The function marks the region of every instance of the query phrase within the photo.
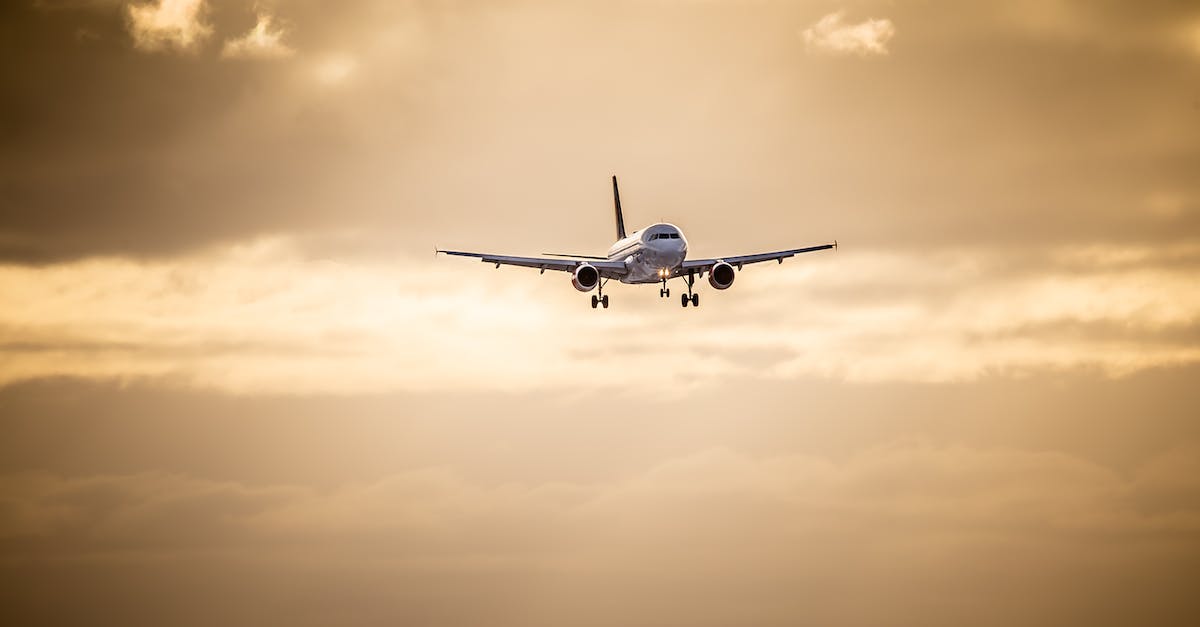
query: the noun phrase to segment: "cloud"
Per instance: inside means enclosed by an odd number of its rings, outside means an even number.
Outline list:
[[[131,5],[127,8],[130,31],[136,48],[147,51],[159,51],[169,49],[184,51],[192,50],[202,41],[212,34],[213,28],[204,20],[207,9],[205,0],[159,0],[157,4],[147,4]]]
[[[862,252],[851,249],[794,260],[780,267],[748,266],[729,292],[704,291],[705,307],[684,311],[643,288],[610,287],[615,306],[596,315],[560,272],[547,275],[444,258],[337,262],[304,258],[291,241],[274,238],[172,260],[144,261],[103,258],[44,266],[0,266],[1,383],[57,376],[115,379],[170,377],[183,384],[242,393],[350,393],[399,390],[535,388],[612,379],[613,363],[638,372],[664,372],[664,380],[642,380],[647,387],[683,390],[731,375],[767,379],[810,377],[859,382],[950,382],[1051,371],[1087,370],[1116,377],[1152,368],[1196,364],[1200,293],[1191,270],[1200,259],[1200,245],[1131,248],[1099,245],[1059,248],[1037,255],[985,249]]]
[[[21,576],[64,567],[75,576],[55,578],[54,594],[71,599],[96,585],[92,578],[128,578],[139,599],[157,582],[209,567],[230,577],[253,574],[252,602],[238,596],[222,600],[260,621],[310,624],[305,604],[273,602],[278,597],[358,598],[351,606],[380,623],[414,612],[409,587],[427,582],[425,616],[481,597],[478,589],[520,582],[498,607],[476,607],[461,624],[563,624],[587,606],[590,624],[614,624],[618,614],[644,617],[635,624],[663,624],[666,614],[681,624],[730,624],[752,607],[766,608],[755,624],[962,624],[994,605],[1064,620],[1096,608],[1096,588],[1136,580],[1137,594],[1103,595],[1127,614],[1144,602],[1176,609],[1193,596],[1187,587],[1167,585],[1197,558],[1200,515],[1194,446],[1167,451],[1125,474],[1060,452],[934,445],[909,441],[863,449],[841,460],[811,455],[754,457],[722,447],[686,452],[616,480],[592,482],[494,482],[470,479],[448,468],[428,467],[323,488],[294,484],[251,484],[158,472],[69,476],[41,472],[0,475],[0,538]],[[172,609],[183,612],[220,590],[225,577],[199,577]],[[364,596],[360,578],[389,582],[385,597]],[[146,604],[98,595],[124,612],[145,611]],[[844,614],[868,596],[876,616]],[[154,565],[159,577],[129,574],[130,563]],[[321,585],[296,577],[295,570],[316,567]],[[595,604],[597,590],[603,590],[606,603]]]
[[[276,59],[283,58],[293,55],[295,51],[281,40],[285,34],[284,29],[273,24],[273,18],[266,14],[259,14],[255,27],[241,37],[225,41],[221,54],[223,58],[246,59]]]
[[[1128,476],[1080,458],[1058,452],[934,445],[919,441],[899,441],[859,451],[840,461],[805,454],[755,458],[723,448],[700,450],[661,462],[630,477],[608,482],[486,483],[468,479],[445,467],[418,468],[370,481],[317,490],[303,485],[252,485],[155,472],[68,478],[39,472],[1,475],[0,537],[11,538],[86,533],[85,540],[103,548],[151,543],[173,546],[222,543],[230,533],[251,541],[282,534],[298,540],[328,533],[342,538],[401,531],[433,539],[448,533],[469,537],[489,528],[498,542],[510,542],[525,525],[607,529],[616,519],[659,511],[659,524],[698,506],[717,518],[738,503],[776,512],[755,520],[784,535],[795,521],[829,534],[844,523],[850,527],[916,520],[929,537],[950,529],[987,534],[997,530],[1007,533],[1069,531],[1087,534],[1151,534],[1161,531],[1200,532],[1200,482],[1195,474],[1198,449],[1184,446],[1153,457]],[[722,528],[719,520],[690,522],[713,533]],[[419,551],[426,542],[413,541],[412,550]],[[519,547],[495,546],[503,552]]]
[[[859,56],[878,55],[888,55],[887,44],[895,34],[895,27],[889,19],[870,19],[854,24],[844,22],[845,11],[838,11],[824,16],[813,25],[802,32],[802,36],[809,50],[835,54],[854,54]]]

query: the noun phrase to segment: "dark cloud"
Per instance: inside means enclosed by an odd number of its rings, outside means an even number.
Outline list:
[[[254,9],[246,3],[212,2],[213,42],[195,54],[147,54],[133,49],[119,4],[98,4],[88,9],[8,7],[1,73],[5,82],[0,219],[4,254],[13,260],[45,260],[101,253],[162,254],[265,233],[381,232],[386,246],[424,250],[432,240],[524,247],[527,225],[544,224],[573,246],[593,250],[606,246],[605,177],[614,170],[628,178],[631,219],[640,222],[669,216],[702,238],[736,248],[789,245],[798,237],[838,237],[868,246],[966,242],[1157,241],[1196,236],[1197,198],[1196,56],[1175,43],[1193,10],[1165,2],[1133,21],[1149,45],[1113,47],[1105,36],[1132,19],[1122,7],[1066,2],[1047,33],[992,8],[931,5],[880,9],[898,25],[898,42],[885,62],[807,58],[794,29],[815,19],[810,9],[723,3],[618,5],[598,15],[585,6],[485,5],[348,5],[331,14],[316,2],[276,6],[297,55],[265,64],[221,61],[220,42],[255,25]],[[337,86],[319,84],[322,65],[339,62],[351,73]],[[1175,209],[1147,214],[1146,205],[1166,194]],[[730,226],[730,207],[748,220]]]

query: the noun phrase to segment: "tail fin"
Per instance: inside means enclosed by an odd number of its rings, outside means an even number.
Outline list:
[[[614,199],[616,226],[618,239],[622,239],[626,237],[626,233],[619,195],[617,180],[615,174],[612,178]]]

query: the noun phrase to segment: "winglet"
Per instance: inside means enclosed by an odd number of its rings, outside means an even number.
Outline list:
[[[617,234],[617,239],[622,239],[626,237],[626,233],[623,219],[623,215],[619,195],[617,178],[614,174],[612,177],[614,200],[615,214]]]
[[[835,238],[835,240],[833,244],[833,248],[836,250],[838,247],[838,242]]]

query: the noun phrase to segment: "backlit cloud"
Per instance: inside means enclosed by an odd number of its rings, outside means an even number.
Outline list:
[[[844,21],[846,11],[839,11],[826,15],[801,33],[809,50],[835,54],[853,54],[861,56],[888,54],[887,44],[895,34],[895,27],[889,19],[876,19],[870,18],[858,23],[848,23]]]
[[[610,286],[614,308],[593,312],[562,274],[499,270],[454,258],[345,263],[304,260],[286,240],[269,240],[195,257],[153,262],[101,259],[37,267],[0,267],[0,291],[8,302],[0,310],[0,337],[7,355],[0,363],[0,383],[60,375],[122,379],[170,375],[193,385],[247,393],[292,391],[345,393],[410,389],[535,388],[582,380],[609,381],[611,364],[664,375],[668,384],[695,385],[727,375],[767,378],[814,377],[863,382],[894,381],[936,382],[1069,369],[1096,369],[1111,376],[1200,361],[1200,350],[1192,340],[1200,309],[1200,291],[1187,267],[1200,253],[1196,246],[1149,248],[1095,246],[1057,249],[1022,270],[1002,251],[843,252],[809,256],[778,267],[747,267],[729,292],[704,291],[705,307],[681,312],[677,302],[656,300],[652,290]]]
[[[204,0],[159,0],[155,3],[130,5],[127,10],[131,35],[137,48],[148,51],[157,51],[171,49],[185,51],[193,49],[213,32],[212,26],[205,21],[207,7]]]
[[[260,14],[254,28],[240,37],[226,41],[220,55],[225,58],[260,59],[275,59],[287,57],[293,55],[295,51],[283,42],[284,29],[276,24],[270,15]]]

